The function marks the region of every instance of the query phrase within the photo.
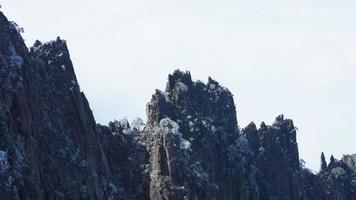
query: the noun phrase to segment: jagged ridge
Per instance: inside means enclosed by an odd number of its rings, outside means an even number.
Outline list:
[[[106,126],[96,123],[84,94],[80,90],[65,41],[58,38],[54,41],[43,43],[38,41],[28,50],[15,26],[0,12],[0,179],[0,199],[255,199],[268,200],[272,199],[309,200],[356,200],[356,155],[346,155],[339,161],[332,156],[328,165],[325,156],[321,155],[321,171],[315,175],[300,165],[295,128],[292,121],[280,114],[272,125],[261,124],[258,129],[253,122],[240,131],[238,125],[234,100],[231,92],[210,77],[205,85],[202,81],[193,81],[189,72],[176,71],[168,77],[168,82],[164,91],[157,90],[146,107],[148,121],[145,126],[142,120],[137,119],[131,124],[124,120],[111,122]]]

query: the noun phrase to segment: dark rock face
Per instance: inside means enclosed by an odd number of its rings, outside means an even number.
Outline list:
[[[278,200],[356,200],[356,155],[344,155],[340,161],[332,156],[328,165],[323,153],[321,157],[321,168],[319,174],[314,174],[300,164],[295,129],[292,120],[285,119],[283,115],[278,116],[272,125],[261,124],[259,128],[252,122],[245,128],[239,130],[233,94],[210,77],[206,84],[199,81],[193,81],[189,72],[176,71],[168,77],[168,82],[164,91],[157,90],[146,107],[147,123],[139,119],[134,120],[131,124],[124,120],[110,122],[107,126],[96,124],[85,95],[80,90],[65,41],[58,38],[54,41],[43,43],[38,41],[28,50],[19,33],[19,29],[0,12],[0,199],[147,199],[162,200],[175,199]]]
[[[65,41],[59,39],[43,44],[38,41],[28,50],[15,27],[0,12],[0,69],[1,73],[0,88],[0,193],[1,199],[117,199],[121,198],[142,199],[148,198],[147,180],[149,175],[144,173],[148,160],[148,154],[144,147],[139,147],[132,137],[135,133],[122,136],[122,130],[106,128],[112,132],[106,133],[103,127],[98,130],[88,103],[83,93],[80,91]],[[126,148],[131,150],[121,151]]]
[[[262,180],[268,180],[269,185],[263,186],[265,190],[266,194],[271,194],[276,195],[277,199],[300,199],[300,171],[298,149],[296,139],[296,131],[292,121],[288,119],[284,119],[283,115],[279,115],[276,119],[272,126],[262,126],[259,130],[259,135],[262,152],[260,153],[262,154],[258,159],[258,167],[262,175]]]
[[[171,176],[171,179],[189,180],[192,183],[183,182],[187,199],[205,199],[228,198],[230,190],[226,189],[232,186],[228,177],[228,172],[229,164],[226,158],[230,145],[238,135],[238,131],[234,101],[230,92],[221,86],[215,81],[210,78],[206,85],[201,82],[193,82],[189,73],[185,73],[180,71],[175,71],[169,78],[165,92],[157,91],[153,96],[151,102],[147,103],[148,125],[146,131],[149,143],[155,141],[156,129],[165,129],[161,126],[167,121],[174,125],[175,129],[179,128],[180,142],[187,147],[185,153],[187,156],[181,159],[188,168],[189,172],[183,173],[184,178]],[[169,145],[153,142],[153,145],[151,155],[153,155],[156,149],[165,149],[170,148]],[[176,158],[175,153],[166,150],[166,155],[171,157]],[[158,197],[150,195],[152,199],[158,199]],[[165,185],[157,190],[164,190]],[[175,146],[180,144],[170,143]],[[189,190],[192,188],[198,188],[195,190]]]

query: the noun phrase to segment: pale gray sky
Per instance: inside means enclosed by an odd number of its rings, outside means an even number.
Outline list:
[[[239,124],[244,128],[250,121],[271,123],[277,115],[282,113],[287,117],[293,119],[299,129],[298,138],[300,157],[306,160],[307,166],[315,170],[319,168],[320,151],[324,151],[328,157],[332,153],[339,159],[343,153],[355,153],[356,127],[356,0],[222,0],[218,1],[208,0],[155,0],[151,1],[131,0],[6,0],[1,2],[2,9],[9,19],[15,21],[25,29],[24,37],[28,45],[32,45],[36,38],[42,41],[53,40],[58,35],[67,40],[71,55],[82,90],[86,93],[97,122],[106,123],[115,118],[145,116],[145,105],[149,100],[155,88],[164,89],[167,75],[177,68],[190,70],[194,79],[206,80],[209,75],[231,90],[234,95],[237,108]]]

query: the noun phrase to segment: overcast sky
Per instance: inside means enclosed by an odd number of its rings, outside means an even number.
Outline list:
[[[206,82],[208,76],[211,76],[229,89],[234,94],[239,123],[242,128],[252,121],[259,125],[263,121],[271,124],[277,115],[282,113],[293,120],[298,129],[299,156],[307,161],[307,166],[315,170],[319,168],[320,151],[324,151],[328,157],[332,153],[339,159],[343,153],[355,153],[356,127],[356,0],[350,0],[224,0],[156,0],[152,1],[134,0],[50,0],[6,0],[1,2],[2,9],[9,19],[15,21],[25,29],[24,37],[28,45],[32,45],[36,38],[42,41],[53,40],[58,35],[66,39],[81,87],[87,96],[97,121],[105,124],[109,121],[127,116],[131,120],[137,116],[145,118],[145,105],[149,100],[155,88],[164,89],[168,74],[177,68],[191,71],[193,78]]]

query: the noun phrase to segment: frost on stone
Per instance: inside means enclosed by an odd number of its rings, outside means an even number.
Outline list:
[[[335,167],[337,168],[333,168],[331,171],[332,175],[336,178],[338,179],[340,178],[342,179],[346,177],[347,176],[347,172],[341,167]]]
[[[127,117],[125,117],[119,120],[118,121],[119,126],[123,128],[125,128],[125,129],[130,127],[129,124]]]
[[[211,126],[211,130],[213,133],[217,132],[217,128],[215,126]]]
[[[231,144],[229,148],[228,159],[230,163],[231,167],[231,174],[244,174],[246,173],[248,168],[249,168],[248,163],[248,158],[252,157],[254,155],[249,143],[248,140],[245,135],[241,135],[235,142],[236,143],[232,145]]]
[[[86,168],[88,165],[87,161],[83,159],[82,158],[80,154],[80,150],[78,147],[75,152],[71,155],[70,156],[70,163],[73,164],[82,168]]]
[[[354,187],[356,187],[356,179],[354,179],[351,181],[351,185]]]
[[[179,125],[174,121],[168,118],[165,118],[161,120],[159,124],[161,129],[167,134],[171,132],[171,133],[180,135],[179,130]]]
[[[15,66],[19,68],[21,68],[23,63],[23,61],[22,57],[19,56],[16,52],[15,48],[13,44],[10,44],[9,48],[10,56],[10,64],[11,66]]]
[[[110,123],[112,127],[112,132],[113,130],[112,134],[115,135],[122,131],[123,133],[128,134],[132,132],[130,128],[130,125],[128,121],[127,117],[125,117],[119,120],[115,120],[115,121]]]
[[[131,123],[131,127],[137,129],[139,131],[143,131],[145,127],[145,124],[141,118],[138,118],[134,119]]]
[[[107,196],[107,199],[110,200],[114,200],[116,195],[119,193],[123,193],[125,192],[123,188],[118,185],[116,185],[110,181],[107,177],[103,176],[102,175],[100,182],[102,188],[104,192]]]
[[[260,147],[258,150],[258,151],[263,153],[264,151],[265,153],[265,148],[264,147]]]
[[[8,171],[10,168],[10,166],[8,160],[7,153],[1,150],[0,151],[0,174],[3,175],[8,172]]]
[[[189,121],[189,127],[193,127],[195,125],[193,121]]]
[[[251,153],[252,151],[250,147],[249,143],[246,137],[245,136],[241,136],[236,140],[235,145],[238,151],[242,153]]]
[[[191,145],[191,143],[189,141],[182,138],[181,139],[180,144],[180,148],[184,150],[186,150],[190,149]]]
[[[22,173],[24,169],[27,165],[27,164],[25,156],[25,152],[23,144],[17,147],[19,148],[15,148],[15,153],[13,167],[13,173],[15,178],[18,178],[22,177]]]
[[[188,91],[188,86],[185,84],[179,81],[175,84],[175,87],[180,91],[184,92]]]
[[[8,22],[10,23],[11,27],[15,29],[16,30],[18,34],[24,33],[24,28],[19,26],[16,22],[12,21]]]

